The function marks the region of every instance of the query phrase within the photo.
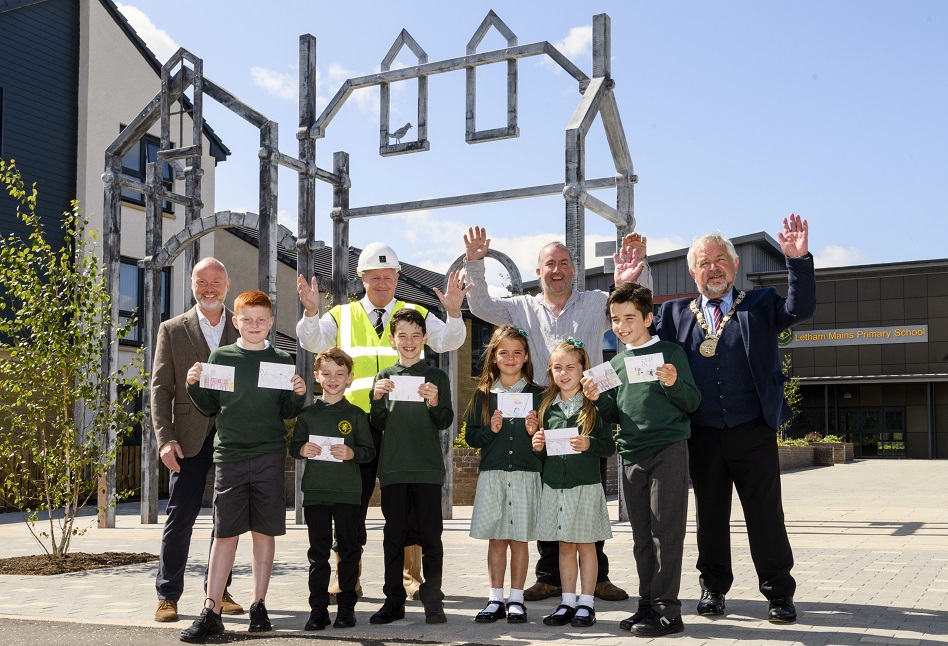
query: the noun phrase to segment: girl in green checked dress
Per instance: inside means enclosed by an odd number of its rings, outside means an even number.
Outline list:
[[[551,352],[548,374],[550,385],[537,410],[542,426],[533,436],[532,445],[544,461],[538,527],[539,541],[559,541],[559,563],[563,598],[557,609],[542,620],[545,625],[583,627],[595,625],[594,594],[598,571],[595,542],[613,537],[600,478],[599,460],[615,454],[616,446],[610,426],[597,416],[595,407],[583,394],[581,380],[590,363],[582,343],[570,337]],[[576,597],[577,572],[581,581],[581,595]]]
[[[488,540],[488,565],[490,592],[487,606],[474,617],[477,623],[493,623],[507,615],[507,623],[525,623],[527,618],[523,595],[529,560],[528,542],[537,540],[536,523],[541,485],[540,474],[542,463],[532,449],[530,436],[538,430],[538,420],[535,408],[541,389],[533,383],[533,373],[526,332],[515,326],[503,326],[496,329],[484,352],[484,367],[468,412],[465,434],[467,445],[480,449],[480,467],[470,531],[470,537]],[[510,553],[511,588],[509,597],[504,604],[504,585],[508,549]]]

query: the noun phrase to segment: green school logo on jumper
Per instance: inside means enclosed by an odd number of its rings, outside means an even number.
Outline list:
[[[337,427],[339,432],[343,435],[348,435],[352,430],[352,424],[348,421],[344,420],[339,422]]]
[[[784,346],[790,343],[793,339],[793,331],[791,327],[787,329],[778,335],[778,343],[780,346]]]

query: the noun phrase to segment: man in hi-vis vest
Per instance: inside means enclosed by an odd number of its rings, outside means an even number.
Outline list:
[[[435,288],[435,293],[449,315],[445,323],[434,314],[421,306],[395,300],[395,293],[400,265],[396,254],[387,244],[375,242],[366,246],[359,256],[357,270],[365,289],[365,296],[360,300],[335,306],[321,317],[318,316],[320,297],[315,277],[309,282],[302,276],[298,276],[298,294],[305,311],[297,326],[297,334],[301,348],[317,353],[334,346],[341,348],[353,358],[353,382],[346,392],[346,399],[368,412],[373,379],[379,371],[396,363],[397,353],[391,343],[388,327],[391,314],[404,307],[416,309],[425,317],[427,332],[427,345],[437,353],[455,350],[462,345],[466,336],[466,328],[461,317],[461,305],[471,286],[464,287],[459,271],[450,274],[445,294]],[[362,544],[366,543],[365,520],[369,501],[374,491],[378,466],[378,452],[383,432],[370,426],[377,452],[374,460],[360,465],[362,476],[362,526],[360,536]],[[405,548],[406,589],[411,599],[420,584],[420,546],[414,545]]]

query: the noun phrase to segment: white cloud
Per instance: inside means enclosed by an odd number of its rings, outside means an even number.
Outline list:
[[[264,90],[271,95],[286,100],[296,100],[298,93],[298,79],[286,73],[272,71],[262,67],[251,67],[250,73],[256,85]]]
[[[868,264],[869,261],[861,251],[855,248],[849,248],[833,245],[828,245],[813,253],[814,259],[814,263],[816,267],[834,267],[854,265]]]
[[[155,26],[144,11],[132,5],[117,3],[116,5],[119,10],[157,58],[163,64],[169,60],[173,54],[177,52],[179,46],[167,32]]]
[[[591,56],[592,46],[592,25],[571,27],[566,37],[553,43],[554,47],[573,63],[578,64],[578,59],[586,59]],[[563,73],[563,69],[549,57],[543,55],[539,61],[540,65],[552,70],[557,74]]]

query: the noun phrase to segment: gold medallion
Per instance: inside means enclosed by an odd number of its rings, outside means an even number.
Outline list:
[[[699,347],[699,351],[701,355],[707,358],[713,357],[716,352],[717,343],[718,343],[717,339],[707,338],[701,343]]]

